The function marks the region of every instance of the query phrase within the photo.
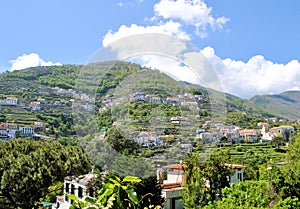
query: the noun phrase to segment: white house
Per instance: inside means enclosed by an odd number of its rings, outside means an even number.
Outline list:
[[[132,96],[131,100],[135,102],[142,101],[146,100],[145,99],[145,96],[143,92],[137,92]]]
[[[196,138],[203,140],[212,140],[214,135],[212,133],[208,132],[202,132],[199,134],[197,134]]]
[[[182,196],[181,194],[183,189],[182,186],[184,170],[184,163],[180,163],[178,164],[174,164],[166,166],[162,169],[158,169],[157,174],[157,176],[160,182],[162,182],[162,197],[166,199],[166,201],[164,205],[164,209],[181,209],[183,208],[183,204],[181,201]],[[167,171],[166,172],[165,179],[163,179],[163,173],[165,173],[163,170]]]
[[[32,110],[33,111],[37,112],[41,111],[42,107],[41,109],[41,103],[38,101],[33,101],[35,102],[30,102],[29,106]]]
[[[178,116],[174,117],[171,117],[170,119],[171,123],[176,125],[183,124],[181,123],[187,124],[188,119],[184,117]]]
[[[239,133],[241,138],[246,141],[251,142],[257,142],[258,140],[257,131],[253,129],[242,129],[244,130],[240,130]]]
[[[62,88],[58,90],[57,93],[60,94],[67,94],[69,92],[65,89],[62,89]]]
[[[17,106],[18,102],[18,99],[14,97],[9,97],[7,98],[2,100],[1,98],[0,103],[0,105],[9,106]]]
[[[294,127],[290,126],[286,126],[282,125],[283,126],[275,127],[269,129],[263,126],[262,129],[261,134],[262,132],[262,139],[264,140],[271,141],[274,137],[278,136],[283,133],[285,132],[289,132],[290,133],[294,131]]]
[[[92,189],[88,189],[88,183],[95,178],[96,178],[96,174],[87,174],[76,177],[74,176],[68,176],[64,178],[64,196],[58,196],[57,198],[57,202],[52,207],[52,209],[69,209],[73,201],[66,195],[71,194],[76,196],[80,199],[78,200],[83,200],[87,197],[92,197],[94,196],[94,192]]]
[[[16,132],[18,129],[18,128],[17,124],[13,123],[11,123],[1,122],[0,127],[0,135],[4,137],[4,136],[10,139],[12,138],[16,138]]]
[[[19,127],[20,134],[24,136],[34,136],[34,128],[32,127]]]
[[[226,162],[225,167],[229,169],[234,169],[235,171],[232,176],[227,176],[228,180],[230,184],[235,183],[239,181],[243,182],[244,181],[244,177],[243,172],[244,168],[246,168],[246,166],[238,164],[227,164]]]
[[[152,94],[148,94],[145,96],[145,100],[148,102],[157,104],[161,104],[162,102],[161,98],[157,97],[156,97]]]
[[[47,100],[42,98],[38,98],[37,101],[38,102],[40,102],[40,104],[47,105],[48,103],[48,101]]]
[[[142,133],[141,131],[137,137],[136,141],[137,143],[148,147],[160,145],[163,143],[161,139],[159,138],[155,132],[150,132],[142,131]]]
[[[174,97],[167,97],[165,101],[167,104],[173,104],[173,106],[179,106],[180,100],[178,98]]]
[[[35,129],[39,129],[43,130],[44,128],[44,123],[42,122],[34,122],[34,127]]]

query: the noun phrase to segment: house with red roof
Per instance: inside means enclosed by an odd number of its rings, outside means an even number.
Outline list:
[[[185,164],[186,163],[182,162],[178,164],[174,164],[166,166],[160,169],[158,169],[157,174],[159,181],[162,182],[162,195],[166,200],[164,207],[164,209],[183,209],[184,207],[183,203],[181,202],[182,196],[183,185],[184,173]],[[228,163],[224,164],[224,165],[227,169],[232,170],[235,172],[230,172],[231,175],[226,177],[228,178],[229,184],[235,183],[239,181],[244,181],[244,178],[243,171],[246,166],[238,164],[226,164]]]

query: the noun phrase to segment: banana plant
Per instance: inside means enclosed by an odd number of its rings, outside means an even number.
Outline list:
[[[134,185],[133,184],[142,182],[140,178],[133,176],[127,176],[122,179],[116,176],[108,178],[107,183],[104,184],[99,192],[96,200],[88,197],[83,201],[79,201],[77,196],[71,195],[67,196],[74,201],[70,207],[70,209],[126,209],[130,208],[134,209],[139,207],[139,202],[137,194],[134,189]]]
[[[104,184],[98,195],[98,199],[95,203],[100,203],[106,207],[113,209],[118,209],[137,208],[139,204],[139,202],[137,194],[134,189],[134,183],[140,183],[141,179],[137,177],[131,176],[127,176],[122,179],[116,176],[109,178],[107,183]]]

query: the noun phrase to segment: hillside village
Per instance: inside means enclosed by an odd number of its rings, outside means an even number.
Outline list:
[[[183,208],[184,190],[183,185],[188,162],[183,162],[187,156],[197,153],[204,157],[219,151],[228,151],[230,158],[221,164],[227,173],[222,174],[228,184],[260,179],[256,176],[265,176],[264,172],[260,166],[270,164],[270,159],[273,159],[272,166],[287,166],[286,153],[290,146],[298,135],[300,120],[292,121],[285,118],[281,118],[257,109],[252,109],[252,106],[239,109],[240,105],[230,101],[224,107],[220,101],[211,102],[209,95],[199,87],[191,86],[181,91],[170,94],[154,89],[139,89],[133,88],[129,94],[114,94],[115,84],[121,82],[118,80],[94,96],[75,90],[72,85],[68,86],[55,86],[56,80],[52,80],[53,85],[46,84],[47,79],[39,79],[44,84],[34,83],[34,78],[27,87],[19,85],[10,86],[9,93],[1,95],[0,104],[0,138],[3,143],[9,143],[21,141],[25,138],[30,143],[36,142],[47,143],[58,142],[67,147],[80,145],[95,164],[93,169],[88,168],[83,172],[68,176],[64,176],[63,195],[55,195],[55,204],[53,198],[48,202],[52,208],[69,208],[74,202],[68,195],[75,195],[80,201],[84,201],[86,197],[95,197],[87,184],[97,175],[93,172],[96,167],[101,171],[100,165],[108,153],[103,152],[102,140],[107,141],[111,147],[125,145],[119,152],[127,156],[146,159],[156,170],[156,177],[162,189],[160,195],[165,198],[164,209]],[[98,127],[97,133],[89,134],[89,125],[76,124],[73,120],[73,116],[79,113],[80,120],[86,115],[95,114]],[[207,192],[216,192],[211,189],[213,182],[208,179],[204,183]],[[10,79],[22,79],[22,75],[9,74]],[[125,169],[133,173],[136,168],[133,163]],[[81,138],[76,134],[79,128],[85,134]],[[118,129],[127,133],[114,135]],[[103,169],[101,173],[107,177],[108,170]],[[226,114],[226,118],[222,119],[222,114]],[[112,162],[118,166],[120,162]],[[26,74],[25,81],[30,75]],[[220,191],[214,194],[221,195]],[[0,88],[5,88],[5,84]]]
[[[274,118],[265,118],[265,121],[260,122],[252,129],[244,129],[240,127],[229,124],[225,125],[221,123],[209,121],[205,121],[202,126],[197,129],[195,134],[195,142],[200,141],[204,143],[219,142],[233,143],[244,142],[271,142],[273,138],[283,133],[287,133],[288,137],[294,131],[294,127],[286,125],[286,120]],[[98,111],[100,112],[121,104],[128,101],[139,103],[170,104],[176,107],[180,107],[185,106],[189,109],[194,109],[201,111],[200,107],[203,101],[208,99],[203,95],[187,93],[183,95],[177,95],[177,97],[169,97],[163,98],[150,94],[145,94],[142,92],[136,92],[136,93],[120,98],[115,99],[108,96],[102,100],[101,105]],[[17,138],[17,136],[39,138],[49,138],[54,137],[39,134],[37,133],[49,129],[49,127],[45,127],[44,123],[40,121],[36,121],[28,126],[22,126],[17,120],[16,123],[1,122],[0,134],[1,140],[7,140]],[[40,113],[50,108],[60,108],[66,104],[66,100],[63,98],[59,100],[55,100],[51,105],[46,99],[39,98],[35,101],[29,101],[27,103],[18,103],[18,98],[14,97],[9,97],[0,100],[0,104],[2,107],[7,106],[11,106],[33,112]],[[138,134],[136,141],[141,145],[150,147],[164,144],[167,136],[158,134],[150,131],[148,132],[143,131]],[[52,88],[50,89],[58,95],[69,95],[75,99],[69,99],[70,103],[74,102],[79,99],[90,104],[82,105],[82,107],[89,111],[93,110],[92,102],[96,100],[84,94],[78,94],[72,89]],[[172,117],[168,118],[166,122],[179,127],[185,123],[189,123],[189,119],[185,117],[175,115]],[[278,126],[270,128],[269,122],[278,122]],[[120,124],[121,123],[115,120],[114,125]]]
[[[203,0],[120,0],[64,1],[42,0],[28,1],[3,1],[0,5],[1,26],[0,87],[0,209],[300,209],[300,26],[300,0],[274,1],[245,0],[241,1]]]

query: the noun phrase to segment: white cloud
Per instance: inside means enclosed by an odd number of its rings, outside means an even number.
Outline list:
[[[191,40],[192,35],[185,31],[186,27],[190,28],[191,26],[193,29],[192,34],[196,34],[197,36],[204,37],[208,36],[208,28],[211,28],[213,31],[217,29],[222,29],[224,25],[229,19],[224,17],[214,18],[211,13],[212,8],[207,6],[203,0],[179,0],[175,1],[171,0],[162,0],[154,5],[154,16],[150,18],[145,17],[145,21],[150,21],[153,25],[141,26],[134,24],[130,25],[132,26],[121,25],[116,33],[111,30],[110,29],[104,37],[102,42],[104,47],[108,46],[111,43],[121,38],[139,34],[148,33],[158,33],[171,35],[177,38],[184,40]],[[119,7],[124,5],[119,3]],[[138,0],[141,2],[143,0]]]
[[[122,7],[123,5],[122,1],[121,3],[120,1],[117,5],[117,6]]]
[[[60,65],[62,65],[60,62],[54,63],[50,61],[45,61],[40,58],[38,54],[34,53],[30,53],[32,54],[25,54],[21,56],[20,55],[17,59],[13,60],[10,61],[11,65],[12,65],[9,71],[19,70],[31,67],[42,66]]]
[[[221,82],[223,90],[229,93],[245,98],[249,98],[257,94],[262,94],[279,93],[291,89],[295,90],[300,89],[300,64],[298,60],[293,60],[286,64],[276,63],[266,59],[261,55],[257,55],[251,58],[246,62],[230,59],[222,59],[216,55],[212,47],[206,47],[201,51],[207,58],[212,65]],[[119,39],[135,35],[149,33],[154,33],[167,34],[182,40],[190,40],[195,36],[206,37],[211,29],[213,31],[223,28],[226,23],[230,20],[225,17],[214,17],[212,14],[212,8],[206,5],[204,0],[161,0],[153,6],[154,17],[144,19],[153,25],[141,26],[134,24],[129,26],[123,25],[115,32],[109,30],[103,39],[103,46],[106,47]],[[144,63],[148,66],[152,65],[158,67],[165,68],[172,67],[174,73],[182,79],[191,82],[195,82],[190,74],[180,74],[182,71],[181,67],[164,59],[150,58],[146,59],[144,56]],[[204,77],[208,79],[208,83],[215,85],[209,80],[207,75],[211,75],[214,80],[214,73],[206,72]],[[144,43],[149,45],[150,43]]]
[[[223,60],[215,54],[213,47],[206,47],[201,51],[208,59],[210,61],[219,77],[225,91],[243,98],[249,98],[257,94],[268,94],[272,93],[276,94],[284,91],[293,89],[295,90],[300,88],[300,64],[298,60],[293,60],[286,64],[274,63],[271,61],[267,60],[261,55],[257,55],[251,58],[246,62],[235,60],[228,58]]]
[[[181,25],[180,23],[175,22],[171,21],[158,25],[150,26],[139,26],[135,24],[132,24],[132,25],[128,27],[124,25],[120,26],[119,30],[115,33],[110,30],[104,37],[102,42],[104,47],[108,46],[111,43],[122,38],[128,37],[134,35],[149,33],[154,33],[167,34],[178,38],[184,40],[188,40],[190,39],[189,35],[180,29]]]
[[[193,83],[199,83],[201,82],[195,75],[191,70],[191,69],[181,63],[177,60],[171,59],[170,57],[159,55],[142,55],[130,59],[128,60],[137,63],[139,63],[141,66],[153,69],[157,69],[162,72],[166,74],[175,80],[179,81],[187,81]]]
[[[225,24],[229,19],[225,17],[221,17],[215,18],[211,15],[212,8],[207,6],[203,0],[176,0],[178,1],[170,0],[161,0],[160,2],[154,5],[154,9],[156,17],[161,17],[165,19],[172,19],[181,21],[187,25],[191,25],[195,27],[195,31],[197,35],[203,37],[207,36],[207,28],[211,28],[213,30],[222,29]]]

